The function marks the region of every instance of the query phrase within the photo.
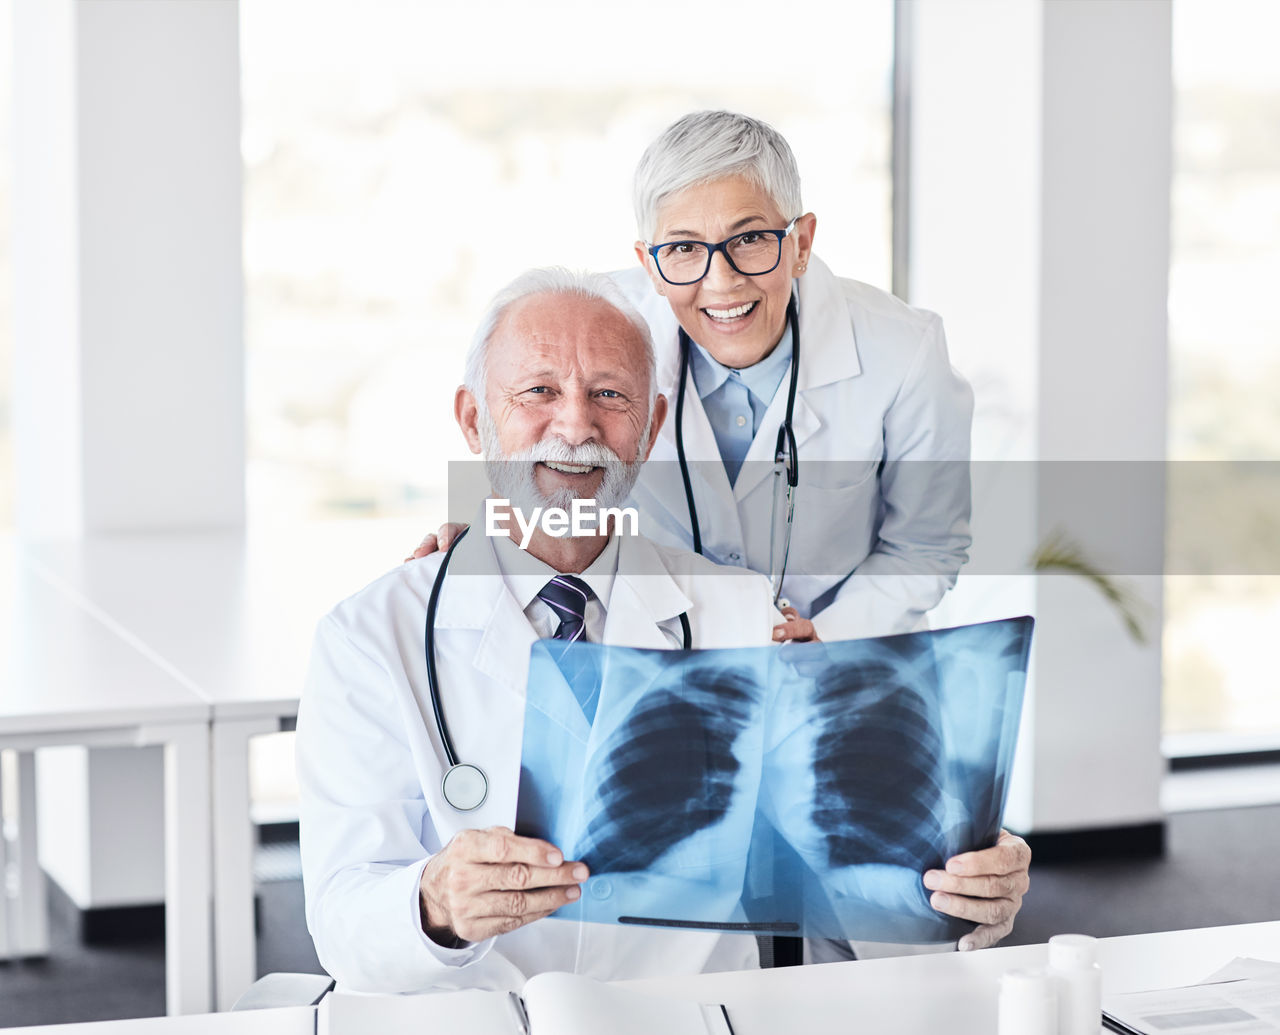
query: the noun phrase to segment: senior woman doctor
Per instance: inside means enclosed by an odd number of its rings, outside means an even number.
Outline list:
[[[913,630],[954,582],[970,542],[968,457],[973,395],[949,363],[940,319],[869,285],[838,278],[812,253],[817,219],[803,208],[795,158],[782,135],[762,121],[722,110],[687,114],[662,133],[646,150],[635,173],[634,200],[640,235],[634,248],[641,267],[613,275],[654,331],[659,388],[673,406],[633,494],[648,537],[699,551],[720,563],[749,567],[779,579],[782,553],[788,555],[780,587],[791,620],[775,629],[775,639],[841,639]],[[996,847],[950,859],[947,871],[930,871],[924,883],[937,892],[934,906],[978,920],[981,926],[960,942],[963,949],[992,944],[1009,932],[1025,886],[1029,851],[1022,840],[1003,832]],[[797,480],[788,550],[774,468],[775,450],[789,411]],[[436,549],[436,535],[427,535],[416,556]],[[975,895],[1008,896],[1006,909]],[[443,527],[439,545],[446,548],[454,527]]]
[[[760,120],[722,110],[687,114],[662,133],[641,156],[634,183],[639,268],[615,276],[653,330],[661,389],[674,406],[632,495],[645,519],[645,534],[698,550],[720,563],[742,565],[772,576],[790,605],[774,639],[842,639],[912,630],[954,583],[970,542],[968,465],[973,393],[950,365],[940,319],[869,285],[838,278],[812,253],[817,218],[803,208],[797,164],[783,136]],[[996,847],[959,856],[925,877],[936,907],[980,922],[959,947],[991,945],[1009,932],[1025,885],[1030,851],[1021,839],[1002,831]],[[774,461],[779,446],[795,466],[794,523],[788,534]],[[814,961],[845,956],[841,942],[811,943]],[[1007,909],[975,897],[975,877],[983,886],[977,894],[1008,895]]]
[[[917,629],[955,579],[970,543],[968,462],[972,393],[949,363],[940,319],[871,286],[837,277],[812,253],[817,219],[802,207],[798,169],[788,144],[771,126],[742,114],[713,111],[689,114],[669,127],[646,150],[635,173],[634,202],[641,240],[634,247],[641,267],[616,277],[650,324],[659,353],[659,384],[670,400],[684,403],[668,420],[635,494],[650,535],[697,549],[720,563],[742,565],[778,578],[786,556],[781,591],[796,615],[777,637],[841,639]],[[772,470],[780,428],[785,421],[795,375],[792,426],[798,477],[788,550],[784,505]],[[688,489],[678,460],[681,446],[687,461]]]

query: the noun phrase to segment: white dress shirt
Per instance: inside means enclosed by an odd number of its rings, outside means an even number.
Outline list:
[[[560,616],[537,596],[550,580],[560,573],[519,546],[511,538],[493,537],[494,555],[506,586],[540,638],[553,638],[560,622]],[[617,569],[619,548],[617,535],[611,535],[604,549],[588,568],[576,576],[586,582],[593,594],[585,605],[584,636],[589,642],[602,643],[608,605]]]

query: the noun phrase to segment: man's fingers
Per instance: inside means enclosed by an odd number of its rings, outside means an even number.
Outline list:
[[[946,872],[960,876],[978,876],[986,874],[1005,874],[1027,870],[1031,859],[1031,849],[1023,839],[1006,831],[1002,831],[995,846],[977,851],[962,853],[946,861]]]
[[[923,883],[927,889],[978,898],[1020,898],[1029,890],[1029,876],[1024,870],[1008,874],[986,874],[970,877],[962,877],[940,870],[930,870],[925,873]]]
[[[454,918],[453,931],[466,941],[478,941],[514,930],[519,927],[545,917],[580,897],[580,889],[575,885],[568,888],[543,889],[529,892],[490,892],[476,896],[468,902],[464,910]]]
[[[993,925],[981,925],[959,940],[958,947],[959,951],[967,951],[992,947],[1012,931],[1013,924],[1012,920]]]
[[[544,888],[528,891],[500,891],[488,892],[475,898],[473,913],[476,917],[495,918],[507,917],[520,918],[544,915],[580,898],[581,892],[576,884],[569,887]]]
[[[488,891],[519,891],[533,889],[576,886],[589,877],[588,868],[582,862],[567,862],[558,867],[540,867],[521,862],[510,864],[483,866],[483,888]]]
[[[1014,920],[1029,886],[1030,849],[1024,840],[1002,830],[997,844],[990,848],[958,855],[947,861],[945,870],[933,869],[924,874],[923,883],[932,893],[929,903],[940,912],[975,922],[979,925],[959,941],[960,950],[984,948],[995,944],[1012,930]]]
[[[540,913],[528,914],[522,917],[514,917],[506,916],[475,918],[459,921],[457,935],[465,941],[476,942],[511,932],[527,924],[551,915],[553,908]]]
[[[1007,922],[1011,924],[1021,903],[1006,899],[974,898],[942,892],[934,892],[930,899],[931,906],[938,911],[948,915],[986,925],[999,925]]]
[[[457,845],[458,858],[463,861],[478,863],[519,863],[536,867],[558,867],[564,862],[563,855],[555,846],[543,840],[516,835],[507,827],[464,830],[456,835],[449,846]]]

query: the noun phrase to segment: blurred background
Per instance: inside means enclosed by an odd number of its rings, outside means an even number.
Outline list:
[[[492,290],[527,266],[552,262],[595,269],[620,269],[634,261],[630,179],[636,159],[656,130],[690,109],[726,107],[748,111],[783,127],[803,170],[806,205],[820,216],[819,254],[841,274],[891,288],[893,2],[863,2],[840,11],[821,3],[789,5],[788,18],[804,27],[804,47],[769,55],[769,70],[717,61],[655,62],[678,22],[680,37],[697,40],[719,32],[720,14],[679,3],[651,3],[648,17],[609,25],[574,2],[454,9],[385,0],[361,6],[358,18],[344,2],[309,4],[304,31],[289,0],[251,0],[240,5],[249,520],[285,522],[337,516],[433,515],[441,510],[447,458],[457,454],[450,407],[459,353]],[[1169,307],[1169,458],[1177,460],[1273,460],[1280,456],[1280,313],[1269,301],[1280,272],[1280,72],[1269,47],[1280,32],[1280,9],[1259,0],[1173,0],[1174,106]],[[1165,731],[1280,734],[1280,697],[1273,682],[1256,679],[1266,635],[1280,620],[1280,594],[1270,577],[1178,577],[1167,580]],[[10,421],[9,162],[0,173],[0,522],[12,526],[14,481]],[[775,4],[744,4],[738,14],[745,24],[769,24]],[[528,45],[548,25],[558,25],[556,51],[574,60],[550,60],[547,47]],[[10,75],[0,77],[0,119],[8,135]],[[0,35],[0,60],[8,64],[11,33]],[[1171,527],[1168,550],[1179,552],[1178,527]],[[440,44],[482,38],[484,47]]]
[[[947,304],[934,276],[906,274],[926,261],[938,214],[915,204],[932,180],[967,174],[930,163],[929,133],[946,133],[953,149],[997,138],[1034,151],[971,84],[990,76],[989,96],[1016,96],[1035,80],[1025,108],[1050,140],[1054,76],[1068,75],[1035,49],[1066,14],[1063,0],[898,0],[743,2],[725,7],[657,0],[635,10],[560,0],[453,5],[418,2],[239,0],[232,54],[238,86],[243,358],[243,525],[249,536],[308,536],[323,563],[326,528],[381,522],[384,551],[364,576],[395,563],[443,515],[448,461],[465,455],[450,412],[463,350],[491,292],[527,266],[553,263],[608,270],[632,264],[631,170],[648,140],[677,116],[697,108],[736,108],[771,121],[793,144],[804,178],[805,206],[818,215],[817,253],[840,274],[897,291],[948,318],[953,361],[978,392],[975,458],[1020,457],[1026,428],[1045,423],[1035,401],[1053,386],[1018,395],[1021,353],[994,357],[977,346],[989,330]],[[1280,5],[1258,0],[1087,0],[1102,20],[1128,7],[1164,10],[1170,33],[1164,68],[1169,81],[1167,248],[1156,247],[1158,274],[1167,274],[1167,350],[1147,372],[1162,451],[1139,450],[1142,460],[1190,462],[1280,461],[1280,315],[1270,295],[1280,281],[1280,86]],[[1154,699],[1141,721],[1158,715],[1159,770],[1211,772],[1218,783],[1129,816],[1055,814],[1026,777],[1027,832],[1160,825],[1179,800],[1219,806],[1280,800],[1280,778],[1255,766],[1230,785],[1232,763],[1280,761],[1280,687],[1270,655],[1280,620],[1280,575],[1197,568],[1205,479],[1169,476],[1159,509],[1167,573],[1145,602]],[[21,519],[18,495],[35,477],[15,472],[15,357],[44,346],[39,334],[15,337],[14,171],[15,101],[27,0],[0,0],[0,126],[9,160],[0,165],[0,529],[24,542],[66,535]],[[259,824],[287,824],[292,817],[291,733],[254,740],[252,794]],[[1000,290],[1016,292],[1017,255],[1006,266],[975,243],[959,284],[990,284],[991,296],[972,303],[998,325]],[[938,41],[937,7],[1011,58],[993,73],[989,54],[965,52],[968,36]],[[1251,510],[1225,535],[1274,551],[1280,528]],[[944,119],[928,78],[928,55],[944,55],[957,94]],[[14,753],[6,753],[7,816],[18,813]],[[309,621],[333,600],[307,602]],[[1036,183],[1045,206],[1054,185]],[[88,520],[72,536],[95,534]]]

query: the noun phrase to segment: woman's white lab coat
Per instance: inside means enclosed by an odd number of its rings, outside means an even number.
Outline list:
[[[914,630],[954,581],[970,546],[969,441],[973,392],[949,363],[941,319],[870,285],[838,278],[814,256],[806,274],[796,279],[800,340],[799,374],[793,421],[799,464],[794,524],[783,594],[827,641]],[[690,372],[686,385],[683,432],[705,555],[715,560],[769,574],[774,489],[771,469],[778,430],[785,415],[788,381],[785,376],[761,423],[736,483],[731,486]],[[642,268],[613,275],[648,322],[655,340],[659,385],[672,407],[632,499],[642,512],[641,532],[659,541],[692,549],[689,514],[677,460],[674,411],[679,367],[678,324],[665,298],[656,294]]]

